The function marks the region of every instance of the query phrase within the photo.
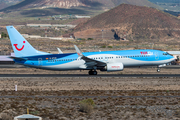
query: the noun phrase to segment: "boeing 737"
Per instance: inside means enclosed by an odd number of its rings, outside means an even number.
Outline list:
[[[175,58],[167,52],[158,50],[126,50],[114,51],[84,52],[83,54],[75,44],[76,53],[63,53],[59,50],[61,54],[52,54],[44,52],[39,51],[32,47],[28,41],[12,26],[7,26],[7,29],[10,39],[15,55],[15,57],[11,57],[17,64],[21,64],[28,67],[32,67],[41,69],[54,70],[64,71],[67,70],[89,70],[89,75],[97,75],[97,70],[110,72],[115,71],[123,71],[124,68],[129,67],[151,66],[157,66],[157,71],[159,72],[160,71],[160,67],[165,65],[175,60]]]

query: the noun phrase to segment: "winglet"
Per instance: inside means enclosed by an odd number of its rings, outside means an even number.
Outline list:
[[[59,49],[61,48],[57,48],[57,49],[59,53],[59,54],[63,54],[63,52]]]
[[[79,57],[82,57],[83,55],[79,48],[75,45],[74,46],[76,51]]]

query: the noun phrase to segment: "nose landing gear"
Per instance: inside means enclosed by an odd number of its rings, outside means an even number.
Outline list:
[[[93,70],[95,71],[91,70],[89,71],[89,75],[97,75],[97,71]]]
[[[157,66],[157,72],[160,72],[161,71],[159,66]]]

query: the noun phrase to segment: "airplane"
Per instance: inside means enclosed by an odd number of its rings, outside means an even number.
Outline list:
[[[131,50],[109,51],[87,52],[82,53],[79,48],[75,45],[74,45],[76,52],[77,53],[62,53],[62,51],[59,52],[62,54],[53,54],[39,51],[32,47],[30,43],[12,26],[6,26],[14,52],[15,53],[15,57],[11,57],[17,64],[21,64],[28,67],[32,67],[40,69],[53,70],[65,71],[70,70],[87,70],[89,71],[89,75],[97,75],[97,70],[110,72],[117,71],[123,71],[124,69],[125,68],[130,67],[151,66],[157,66],[157,72],[160,72],[160,67],[166,66],[166,65],[175,60],[175,59],[172,55],[167,52],[158,50]]]

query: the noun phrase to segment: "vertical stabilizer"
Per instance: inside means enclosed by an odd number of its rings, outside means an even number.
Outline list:
[[[6,27],[9,35],[12,46],[16,57],[20,57],[35,56],[39,55],[50,54],[48,53],[38,51],[34,48],[31,45],[16,29],[12,26],[8,26]]]

